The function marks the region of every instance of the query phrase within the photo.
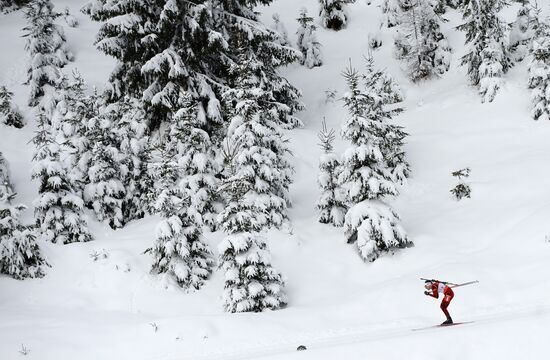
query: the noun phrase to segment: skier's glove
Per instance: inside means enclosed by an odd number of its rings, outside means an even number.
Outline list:
[[[431,294],[427,291],[424,291],[424,294],[428,296]]]

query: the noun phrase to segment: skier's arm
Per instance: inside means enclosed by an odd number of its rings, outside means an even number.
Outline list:
[[[438,285],[434,284],[432,286],[431,292],[427,291],[423,292],[425,293],[425,295],[433,297],[437,299],[438,297]]]

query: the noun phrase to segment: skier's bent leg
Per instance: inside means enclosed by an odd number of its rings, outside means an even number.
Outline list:
[[[447,309],[449,305],[451,300],[452,300],[452,296],[445,296],[442,302],[440,307],[447,319],[447,321],[445,322],[452,323],[452,319]]]

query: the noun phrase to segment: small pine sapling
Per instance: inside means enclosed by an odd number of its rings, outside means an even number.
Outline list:
[[[16,107],[13,105],[12,100],[13,93],[8,90],[5,86],[0,86],[0,123],[17,128],[22,128],[24,125],[22,116]]]
[[[460,200],[465,197],[470,198],[471,192],[470,186],[463,179],[470,177],[470,168],[466,168],[452,172],[452,176],[458,178],[459,182],[454,188],[450,190],[456,200]]]
[[[278,13],[276,13],[272,15],[272,17],[274,24],[274,26],[273,27],[275,31],[279,36],[278,41],[281,45],[286,46],[290,46],[290,42],[288,38],[288,33],[285,26],[282,22]]]
[[[323,57],[321,51],[321,44],[317,41],[316,32],[316,27],[313,23],[313,18],[307,15],[307,9],[301,8],[299,16],[297,20],[300,26],[297,31],[298,38],[297,45],[302,54],[301,64],[306,66],[311,69],[311,68],[323,65]]]
[[[318,182],[321,192],[320,198],[317,203],[317,208],[320,212],[318,218],[319,223],[332,224],[338,227],[342,226],[347,208],[345,204],[345,194],[338,184],[338,178],[341,167],[340,161],[337,155],[333,151],[333,143],[335,139],[335,131],[327,128],[325,119],[323,119],[323,127],[318,136],[320,141],[319,145],[323,152],[320,158]]]

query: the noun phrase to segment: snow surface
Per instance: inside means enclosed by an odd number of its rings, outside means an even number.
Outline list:
[[[223,279],[219,270],[201,291],[187,294],[149,274],[151,258],[142,252],[153,244],[158,217],[149,217],[115,232],[92,220],[90,226],[96,240],[89,243],[65,245],[40,244],[51,265],[44,279],[19,281],[0,276],[0,360],[19,359],[22,346],[31,351],[24,358],[41,360],[80,359],[184,360],[265,358],[270,359],[542,359],[548,356],[548,323],[550,319],[550,243],[545,238],[550,232],[550,167],[550,123],[530,120],[526,63],[519,64],[505,76],[502,88],[493,103],[482,104],[476,90],[468,85],[464,67],[459,67],[464,35],[452,29],[461,21],[457,12],[446,15],[451,21],[443,26],[453,50],[451,70],[440,79],[413,85],[404,78],[403,64],[394,59],[391,32],[381,31],[382,48],[374,52],[377,67],[386,67],[406,91],[405,112],[394,120],[411,133],[406,148],[413,176],[401,189],[401,196],[391,204],[402,218],[402,224],[416,246],[365,265],[352,246],[345,244],[343,230],[316,223],[317,178],[320,149],[316,146],[322,118],[338,130],[347,115],[341,102],[325,102],[325,90],[336,90],[338,99],[345,91],[341,72],[350,60],[359,68],[368,49],[368,34],[377,32],[381,11],[376,1],[359,0],[348,8],[348,28],[337,33],[319,28],[316,36],[323,46],[324,65],[310,70],[295,64],[286,71],[290,80],[303,91],[307,110],[300,115],[306,126],[291,133],[296,170],[290,214],[293,229],[287,233],[272,230],[267,237],[275,266],[286,276],[289,307],[280,311],[226,315],[221,306]],[[21,11],[0,16],[0,81],[15,92],[15,99],[30,125],[21,130],[0,126],[0,150],[9,161],[19,201],[30,206],[37,193],[37,184],[30,182],[31,140],[34,130],[32,114],[25,106],[29,90],[24,85],[26,60],[21,29],[25,24]],[[98,26],[77,11],[84,0],[53,1],[59,11],[68,5],[80,24],[78,28],[64,28],[76,60],[69,68],[76,66],[91,85],[102,86],[115,63],[92,47]],[[453,327],[410,331],[443,321],[438,301],[424,296],[420,276],[460,282],[477,279],[481,283],[458,289],[449,309],[455,320],[475,322]],[[294,43],[298,9],[306,5],[311,15],[318,12],[318,0],[279,0],[264,10],[263,20],[270,24],[273,12],[279,13]],[[456,202],[448,191],[457,183],[450,172],[470,166],[472,198]],[[222,234],[205,234],[212,249],[216,249]],[[516,7],[505,10],[508,22],[514,20]],[[306,352],[295,352],[300,343],[309,347]],[[338,138],[336,150],[341,152],[346,145]],[[29,208],[24,219],[31,221],[33,211]]]

